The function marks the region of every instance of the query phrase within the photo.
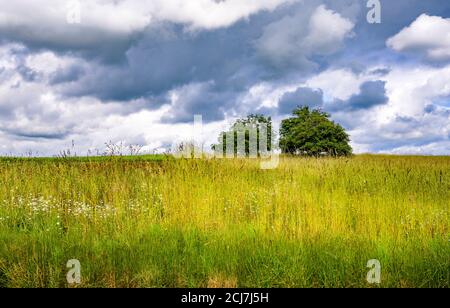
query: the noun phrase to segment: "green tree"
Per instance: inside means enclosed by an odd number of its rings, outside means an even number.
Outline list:
[[[273,143],[272,119],[259,114],[252,114],[244,118],[236,121],[227,132],[221,132],[218,139],[218,143],[211,146],[212,149],[218,153],[222,153],[225,157],[226,153],[228,139],[233,138],[234,145],[232,148],[234,151],[234,155],[244,156],[248,157],[249,155],[254,154],[261,156],[262,152],[267,152],[271,151],[273,146],[272,141]],[[243,136],[243,141],[242,145],[239,145],[239,136]],[[267,134],[266,139],[260,138],[262,134]],[[254,148],[253,154],[252,152],[252,145]]]
[[[292,154],[300,154],[314,156],[318,156],[324,153],[333,156],[346,156],[352,154],[352,149],[349,143],[349,136],[341,125],[337,124],[330,120],[330,115],[318,109],[310,110],[309,107],[298,107],[293,113],[294,117],[282,121],[280,132],[280,147],[283,153]]]

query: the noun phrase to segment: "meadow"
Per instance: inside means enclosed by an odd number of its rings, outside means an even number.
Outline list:
[[[81,287],[426,287],[448,288],[450,275],[450,157],[414,157],[361,155],[348,158],[308,158],[282,157],[279,168],[272,170],[260,170],[258,161],[242,159],[178,160],[168,157],[23,159],[0,158],[0,287],[69,287],[66,278],[68,259],[78,259],[81,265]],[[381,264],[381,284],[369,284],[366,279],[369,259],[378,259]]]

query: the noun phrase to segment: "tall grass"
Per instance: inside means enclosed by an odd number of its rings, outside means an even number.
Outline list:
[[[65,263],[71,258],[81,261],[82,287],[449,287],[450,253],[449,213],[450,197],[450,157],[415,157],[357,156],[343,159],[282,158],[279,168],[272,170],[260,170],[257,160],[186,160],[139,158],[22,160],[0,159],[0,287],[67,287]],[[370,285],[366,280],[368,259],[378,259],[382,266],[381,285]]]

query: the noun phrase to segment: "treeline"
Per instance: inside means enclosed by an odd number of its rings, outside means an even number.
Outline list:
[[[282,153],[294,155],[321,156],[319,155],[340,156],[347,156],[352,154],[352,149],[349,143],[350,139],[344,128],[340,125],[332,121],[329,114],[319,109],[311,109],[306,106],[295,109],[291,117],[282,121],[279,134],[279,147]],[[231,126],[229,130],[220,133],[217,144],[212,145],[211,149],[221,156],[234,155],[252,157],[261,156],[275,148],[276,132],[273,131],[272,118],[257,114],[252,114],[243,119],[239,119]]]

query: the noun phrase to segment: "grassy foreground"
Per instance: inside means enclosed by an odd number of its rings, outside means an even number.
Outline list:
[[[449,287],[450,253],[450,157],[413,157],[358,156],[344,159],[326,159],[283,158],[276,170],[260,170],[257,160],[211,160],[135,159],[0,159],[0,287],[68,287],[66,261],[77,258],[81,263],[82,287]],[[366,280],[368,259],[378,259],[382,264],[381,285],[370,285]]]

